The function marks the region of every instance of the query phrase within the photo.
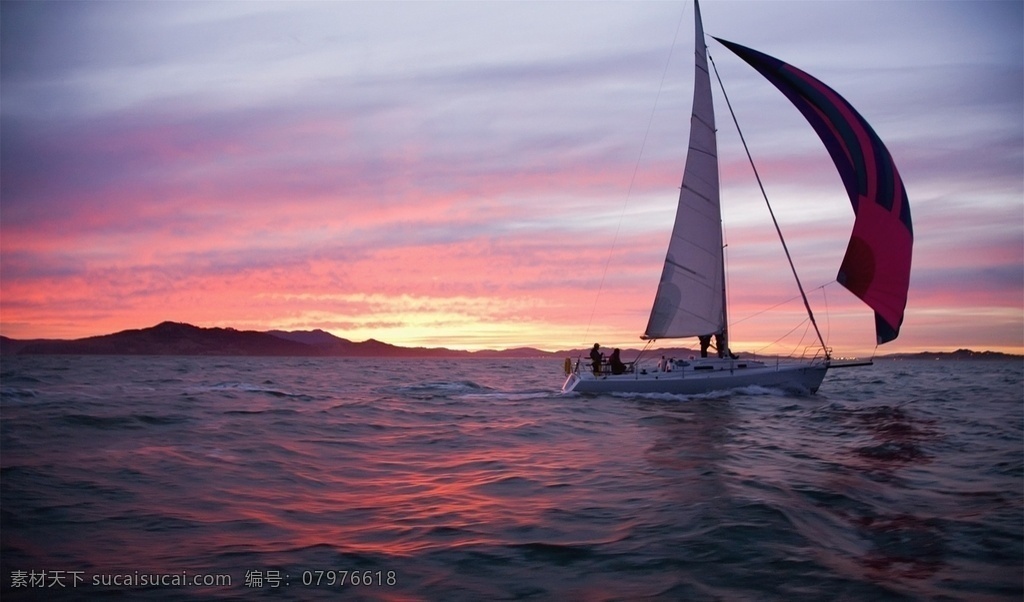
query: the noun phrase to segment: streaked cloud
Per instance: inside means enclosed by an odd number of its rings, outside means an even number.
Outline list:
[[[323,328],[356,340],[372,337],[397,344],[465,347],[633,345],[644,326],[663,257],[684,157],[691,91],[692,8],[662,3],[124,3],[43,3],[0,4],[0,80],[0,305],[3,334],[20,338],[87,336],[171,320],[244,328]],[[973,347],[1016,350],[1024,348],[1024,63],[1020,3],[855,3],[706,3],[702,6],[707,31],[772,53],[822,78],[852,100],[891,148],[911,195],[917,234],[911,301],[902,337],[884,350]],[[785,98],[713,42],[715,58],[806,283],[828,308],[831,338],[846,351],[871,352],[871,315],[833,281],[853,216],[822,145]],[[795,290],[727,113],[718,106],[734,335],[754,349],[771,344],[805,319],[785,303],[772,318],[762,310],[792,298]]]

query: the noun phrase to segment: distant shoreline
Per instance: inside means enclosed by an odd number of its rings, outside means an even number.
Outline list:
[[[0,336],[0,355],[94,355],[296,357],[342,357],[438,359],[479,358],[540,358],[585,356],[589,349],[574,349],[549,352],[529,347],[498,350],[464,351],[444,348],[402,347],[370,339],[362,342],[354,342],[320,330],[306,331],[242,331],[231,328],[203,328],[184,323],[163,322],[155,326],[72,340],[52,339],[19,340]],[[875,360],[904,360],[908,359],[970,361],[1024,359],[1024,356],[996,352],[959,349],[953,352],[934,352],[904,353],[875,356]],[[652,354],[672,354],[683,357],[697,354],[695,350],[684,347],[652,350]],[[640,353],[635,349],[623,349],[628,354]]]

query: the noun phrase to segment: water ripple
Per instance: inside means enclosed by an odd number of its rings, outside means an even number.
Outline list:
[[[831,375],[815,397],[759,388],[696,396],[558,396],[558,362],[201,358],[16,357],[6,361],[1,377],[0,530],[4,600],[37,599],[40,591],[12,587],[12,570],[231,574],[231,587],[108,587],[46,592],[53,599],[120,595],[138,599],[250,599],[261,594],[283,599],[451,600],[532,599],[622,600],[1020,599],[1024,547],[1023,368],[1017,363],[880,362],[862,372]],[[393,571],[394,585],[306,585],[316,574],[384,580]],[[278,575],[289,584],[246,586],[251,575]]]

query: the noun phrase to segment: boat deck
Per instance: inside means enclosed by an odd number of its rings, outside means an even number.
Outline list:
[[[634,367],[626,373],[617,375],[605,370],[595,375],[586,364],[577,361],[562,388],[562,393],[650,393],[695,394],[752,386],[787,389],[800,393],[813,393],[817,391],[829,366],[827,361],[802,362],[792,361],[765,362],[760,360],[704,358],[695,360],[675,361],[666,372],[650,368]]]

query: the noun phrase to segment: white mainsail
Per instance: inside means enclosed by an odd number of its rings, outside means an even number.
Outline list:
[[[696,41],[695,46],[695,79],[689,145],[675,221],[661,277],[644,338],[649,339],[674,338],[722,333],[726,327],[724,284],[724,267],[719,174],[714,113],[706,47],[699,7],[695,2]]]

